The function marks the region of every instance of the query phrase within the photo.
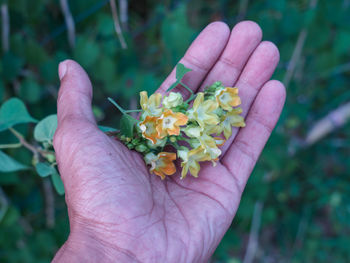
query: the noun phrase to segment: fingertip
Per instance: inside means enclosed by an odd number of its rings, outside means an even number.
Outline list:
[[[59,89],[57,101],[57,111],[58,121],[61,125],[64,119],[68,119],[69,116],[72,116],[73,118],[80,119],[93,123],[95,122],[91,107],[92,93],[92,85],[88,76],[84,69],[76,62],[72,60],[68,59],[63,61],[59,64],[58,71],[61,81],[60,89]]]
[[[209,24],[203,29],[197,38],[194,42],[194,45],[191,45],[190,49],[195,49],[201,52],[203,51],[198,48],[203,47],[211,47],[220,50],[224,48],[229,38],[230,34],[230,30],[227,24],[223,22],[219,21],[217,21]]]
[[[272,60],[276,63],[278,63],[280,56],[279,50],[275,44],[273,42],[269,41],[262,41],[258,47],[258,48],[262,55],[263,54],[265,58],[268,58]]]
[[[65,62],[66,61],[63,61],[59,63],[58,72],[59,78],[61,82],[64,77],[67,71],[67,66]]]
[[[240,22],[234,26],[233,30],[232,28],[232,33],[234,33],[238,32],[244,34],[248,39],[252,39],[255,42],[260,42],[262,38],[263,34],[262,30],[258,24],[256,22],[248,20],[246,20],[241,22]]]
[[[277,80],[271,80],[266,82],[259,93],[256,100],[253,105],[252,112],[260,112],[259,115],[270,116],[279,116],[283,108],[285,101],[286,95],[286,91],[283,83]],[[261,114],[263,112],[266,114]]]
[[[228,25],[224,22],[220,21],[214,21],[207,25],[206,29],[214,30],[212,31],[218,32],[224,35],[227,35],[227,37],[230,33],[230,29]]]
[[[286,98],[286,90],[284,85],[281,81],[275,80],[270,80],[264,85],[267,87],[271,90],[276,98],[276,99],[278,98],[283,104]]]

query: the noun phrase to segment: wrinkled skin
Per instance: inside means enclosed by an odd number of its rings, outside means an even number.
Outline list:
[[[261,42],[262,34],[258,25],[249,20],[236,25],[231,32],[225,23],[215,22],[207,26],[192,44],[180,62],[194,70],[185,76],[184,82],[196,92],[201,91],[207,85],[219,80],[228,86],[238,86],[242,102],[243,114],[246,118],[246,127],[242,129],[234,129],[231,137],[222,148],[223,155],[215,168],[209,163],[203,164],[198,178],[188,177],[180,181],[180,171],[164,180],[150,173],[139,154],[129,150],[119,142],[109,137],[98,129],[91,110],[92,87],[87,74],[76,62],[69,60],[62,62],[59,67],[61,82],[58,101],[58,127],[54,139],[54,143],[59,169],[66,191],[66,202],[68,207],[71,230],[69,238],[56,255],[54,262],[204,262],[208,261],[233,220],[246,182],[266,142],[278,119],[285,100],[285,90],[281,83],[270,79],[279,60],[278,49],[270,42]],[[172,72],[157,91],[163,94],[175,79],[175,71]],[[190,92],[181,90],[186,98]]]

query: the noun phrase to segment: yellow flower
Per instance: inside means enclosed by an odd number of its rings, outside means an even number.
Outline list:
[[[187,125],[183,130],[188,137],[192,138],[196,138],[200,136],[203,130],[204,129],[199,126],[191,125]]]
[[[157,156],[153,153],[148,153],[144,158],[146,163],[150,165],[151,165],[150,172],[155,174],[161,177],[161,179],[165,179],[166,175],[171,175],[175,173],[176,169],[175,165],[173,161],[176,160],[176,154],[174,153],[164,152],[160,152]]]
[[[178,150],[178,156],[184,161],[180,164],[182,168],[181,179],[185,178],[189,170],[192,176],[197,177],[199,172],[200,168],[199,162],[203,161],[207,161],[210,160],[210,156],[206,153],[205,153],[203,148],[201,147],[196,148],[189,151],[186,147],[181,148],[183,149]]]
[[[217,115],[212,112],[217,109],[218,105],[219,104],[215,101],[211,100],[205,100],[204,102],[204,93],[200,92],[196,94],[198,95],[194,101],[192,109],[188,111],[189,118],[198,122],[201,127],[205,127],[205,125],[215,125],[219,123],[219,119]]]
[[[164,97],[162,104],[165,108],[172,108],[177,106],[183,103],[183,98],[181,94],[182,93],[176,92],[178,93],[170,92],[170,94],[168,96]]]
[[[235,88],[227,87],[225,88],[217,91],[216,94],[216,99],[219,104],[224,110],[231,111],[233,106],[234,107],[235,107],[241,104],[241,101],[239,96],[238,95],[238,88]]]
[[[208,154],[210,156],[210,160],[216,160],[221,154],[221,150],[217,147],[217,143],[215,139],[212,137],[204,133],[202,133],[200,137],[196,138],[198,139],[200,143],[202,148],[204,149],[204,153]]]
[[[146,91],[142,91],[141,93],[140,91],[140,103],[141,107],[144,111],[143,116],[144,117],[148,115],[155,116],[160,116],[162,112],[162,110],[160,107],[162,95],[159,93],[155,93],[153,94],[148,98],[147,92]]]
[[[180,133],[180,127],[178,126],[186,125],[188,118],[185,114],[177,112],[173,114],[173,110],[167,109],[160,117],[157,122],[157,126],[156,128],[158,132],[159,138],[163,138],[168,135],[179,135]]]
[[[146,116],[145,120],[139,123],[139,126],[143,137],[149,140],[154,144],[156,144],[158,139],[159,139],[157,128],[157,125],[158,117],[152,116]]]
[[[224,119],[220,124],[223,130],[225,138],[227,139],[231,136],[232,132],[232,126],[237,127],[245,127],[245,124],[243,116],[238,115],[242,113],[242,109],[240,108],[236,108],[229,112],[224,116]]]
[[[207,135],[214,134],[218,135],[222,133],[222,127],[219,125],[206,125],[204,129],[204,133],[209,134]]]
[[[166,145],[167,141],[168,138],[166,137],[162,139],[157,139],[156,143],[154,145],[153,142],[150,140],[148,140],[147,143],[148,148],[153,149],[155,149],[159,147],[164,147]]]
[[[212,138],[214,139],[217,146],[223,146],[226,140],[220,137],[216,137]]]

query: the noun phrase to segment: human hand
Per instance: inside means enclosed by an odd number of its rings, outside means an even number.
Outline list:
[[[54,146],[60,173],[64,183],[71,230],[68,240],[56,255],[54,262],[165,262],[207,262],[230,225],[238,207],[241,195],[247,180],[266,142],[278,119],[285,100],[285,90],[282,84],[275,80],[269,80],[274,71],[279,59],[278,49],[270,42],[261,42],[262,34],[258,25],[253,22],[247,21],[236,24],[231,33],[226,24],[219,22],[212,23],[206,27],[192,44],[180,62],[193,70],[185,76],[183,81],[196,92],[216,81],[222,81],[225,86],[239,86],[243,114],[246,118],[246,128],[234,130],[231,137],[222,148],[223,153],[215,168],[209,163],[202,164],[198,179],[188,176],[181,181],[179,172],[163,180],[149,172],[138,152],[128,150],[122,143],[106,135],[98,129],[91,109],[92,87],[87,75],[81,67],[73,61],[68,60],[61,63],[59,69],[61,84],[57,103],[58,125],[54,140]],[[175,80],[175,71],[172,72],[157,91],[164,94],[166,90]],[[185,97],[190,95],[188,91],[181,90]]]

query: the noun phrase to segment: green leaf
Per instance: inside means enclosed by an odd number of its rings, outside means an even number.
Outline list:
[[[37,122],[37,120],[36,120],[30,116],[24,104],[20,99],[16,98],[12,98],[8,100],[1,106],[0,111],[0,131],[2,131],[14,126],[14,125],[22,123]]]
[[[117,132],[118,130],[114,128],[105,126],[98,125],[100,126],[98,126],[101,131],[106,132]]]
[[[55,113],[54,115],[50,115],[45,118],[39,122],[36,126],[34,130],[34,137],[37,141],[42,142],[51,142],[53,139],[53,137],[57,127],[57,116]]]
[[[122,134],[126,136],[131,138],[133,135],[134,126],[137,121],[137,120],[132,117],[131,116],[127,114],[123,114],[123,115],[120,122],[120,130]]]
[[[20,97],[25,101],[31,103],[35,103],[39,101],[40,100],[41,92],[41,88],[37,82],[33,79],[27,78],[29,79],[27,79],[21,83],[20,92]]]
[[[2,66],[3,70],[2,75],[5,81],[13,81],[19,74],[21,70],[24,63],[22,58],[19,57],[11,53],[7,53],[1,58]]]
[[[96,41],[94,41],[86,37],[77,37],[76,47],[74,50],[74,58],[81,64],[85,67],[89,67],[94,65],[96,62],[100,53],[100,49]]]
[[[181,81],[185,74],[191,71],[192,71],[192,69],[185,67],[183,64],[179,63],[178,62],[176,69],[176,77],[177,81]]]
[[[40,162],[38,163],[37,163],[35,168],[36,168],[37,173],[42,177],[46,177],[55,173],[56,173],[56,169],[49,164],[49,163],[44,162]]]
[[[29,167],[22,164],[12,158],[6,154],[4,152],[0,151],[0,172],[11,172],[28,169]]]
[[[63,195],[65,193],[64,186],[64,185],[60,176],[56,170],[55,168],[55,173],[52,174],[51,177],[52,182],[54,187],[56,191],[59,195]]]

